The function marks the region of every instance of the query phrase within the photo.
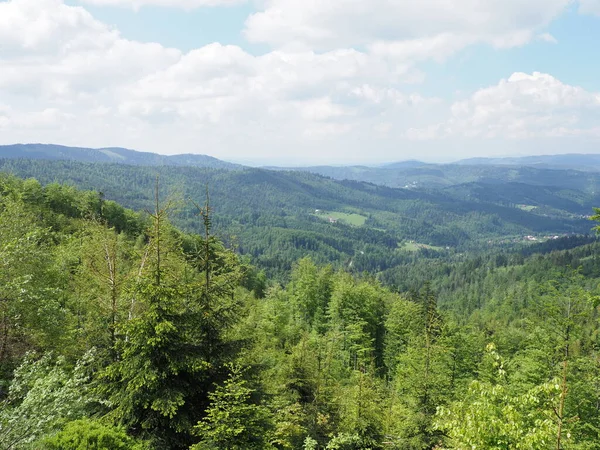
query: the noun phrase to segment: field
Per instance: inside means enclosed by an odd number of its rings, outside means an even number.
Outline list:
[[[332,211],[331,212],[325,211],[320,211],[314,215],[325,220],[329,220],[329,218],[335,219],[345,223],[351,225],[359,227],[364,225],[368,217],[359,214],[353,213],[348,213]]]
[[[423,244],[417,243],[413,241],[409,241],[402,244],[399,244],[401,250],[409,251],[412,252],[416,252],[422,249],[426,249],[438,251],[442,251],[445,250],[441,247],[439,247]]]
[[[520,204],[522,205],[517,205],[518,208],[525,211],[530,212],[536,209],[536,206],[530,205]]]

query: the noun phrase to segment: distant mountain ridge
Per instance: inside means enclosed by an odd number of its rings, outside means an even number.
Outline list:
[[[423,189],[444,189],[462,184],[483,183],[491,186],[506,183],[519,183],[537,186],[553,187],[580,191],[594,196],[600,194],[600,154],[563,154],[507,158],[469,158],[450,164],[436,164],[413,160],[400,161],[376,166],[316,166],[294,167],[264,167],[269,170],[297,172],[309,172],[341,181],[346,180],[371,183],[394,188]],[[153,166],[193,167],[230,170],[246,170],[247,166],[226,162],[207,155],[187,154],[169,156],[120,148],[100,148],[96,149],[47,144],[17,144],[0,146],[0,159],[64,160],[91,163],[114,163],[138,166]]]
[[[600,171],[555,167],[519,165],[493,165],[447,164],[443,165],[427,164],[417,167],[399,167],[395,168],[356,166],[339,167],[333,166],[319,166],[296,168],[273,168],[273,170],[302,171],[314,173],[337,180],[350,180],[370,183],[395,188],[422,189],[442,189],[467,183],[484,183],[491,186],[507,183],[521,183],[536,186],[547,186],[578,190],[594,195],[600,192]]]
[[[567,154],[496,158],[480,157],[464,159],[448,164],[428,163],[414,159],[387,163],[378,165],[334,166],[315,166],[287,167],[265,166],[264,169],[275,170],[305,171],[332,177],[336,179],[347,179],[377,183],[377,179],[383,174],[385,179],[395,178],[391,174],[397,171],[403,175],[399,178],[405,178],[406,174],[413,174],[438,170],[444,171],[453,166],[504,166],[533,167],[543,169],[566,169],[591,172],[600,172],[600,154],[575,154]],[[52,160],[69,160],[83,162],[93,162],[116,163],[145,166],[184,166],[226,169],[240,169],[246,166],[225,161],[204,154],[190,154],[164,155],[116,147],[94,148],[78,147],[50,144],[31,143],[26,144],[0,145],[0,158],[14,159],[18,158]],[[402,187],[404,181],[409,182],[414,181],[409,178],[401,181],[381,183],[395,187]]]
[[[407,160],[403,161],[396,162],[384,164],[378,167],[388,169],[400,169],[415,168],[429,165],[430,164],[417,160]]]
[[[479,157],[460,160],[453,164],[459,165],[480,166],[529,166],[547,168],[572,169],[590,171],[600,171],[600,154],[574,154],[543,155],[537,156],[514,157],[494,158]]]
[[[0,158],[13,159],[17,158],[51,160],[69,160],[83,162],[90,162],[115,163],[144,166],[185,166],[224,169],[238,169],[244,167],[237,164],[226,162],[210,156],[195,154],[183,154],[170,156],[115,147],[98,149],[79,147],[72,147],[50,144],[16,144],[0,146]]]

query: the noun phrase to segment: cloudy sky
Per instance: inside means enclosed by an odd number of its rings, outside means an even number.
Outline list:
[[[448,161],[470,156],[496,156],[600,151],[600,0],[0,0],[0,143],[37,142],[96,147],[117,146],[167,154],[202,153],[229,160],[259,164],[373,163],[409,159]]]

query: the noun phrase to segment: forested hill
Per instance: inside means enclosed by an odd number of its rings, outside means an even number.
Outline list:
[[[351,265],[357,270],[384,270],[418,249],[433,252],[456,252],[524,239],[528,235],[547,236],[589,232],[592,224],[582,216],[591,213],[592,200],[584,197],[582,206],[577,196],[570,193],[569,202],[563,198],[565,192],[528,192],[535,205],[520,205],[506,192],[506,198],[470,198],[462,192],[425,192],[407,189],[397,189],[351,181],[338,181],[305,172],[273,171],[257,169],[231,170],[171,166],[151,167],[66,161],[16,160],[0,160],[0,169],[22,177],[35,177],[45,184],[56,181],[103,192],[105,197],[137,210],[150,209],[156,179],[159,175],[162,191],[174,199],[178,210],[173,216],[175,223],[189,231],[197,231],[200,223],[189,200],[202,201],[208,185],[214,212],[215,227],[227,241],[234,235],[240,251],[251,256],[258,265],[273,271],[288,271],[293,261],[306,254],[312,255],[316,261]]]
[[[597,449],[600,438],[599,354],[600,244],[581,237],[559,239],[556,246],[567,250],[550,251],[554,240],[516,251],[496,250],[455,261],[418,259],[376,276],[316,264],[309,257],[295,261],[288,282],[281,284],[265,277],[212,235],[210,203],[199,200],[201,235],[187,234],[170,224],[168,203],[158,199],[144,214],[131,211],[93,191],[0,175],[0,449],[15,450],[364,450],[564,449],[569,450]],[[268,183],[288,189],[294,179],[310,193],[312,177],[302,179],[277,177]],[[349,193],[380,191],[393,201],[394,190],[365,186]],[[65,164],[86,179],[88,165]],[[262,171],[251,171],[243,175],[261,179]],[[345,200],[344,187],[331,181]],[[101,171],[102,166],[89,165],[90,170]]]
[[[439,189],[469,183],[481,183],[489,185],[492,190],[498,184],[512,183],[520,183],[543,187],[550,187],[573,190],[578,190],[584,193],[593,195],[600,192],[600,171],[582,171],[580,167],[576,170],[570,166],[540,167],[519,166],[484,164],[480,165],[472,164],[428,164],[416,162],[411,162],[407,164],[394,164],[382,167],[350,166],[343,167],[335,166],[320,166],[296,168],[291,170],[307,171],[340,180],[351,180],[367,182],[393,187],[417,189]]]
[[[340,180],[350,180],[366,182],[399,188],[440,188],[469,183],[481,183],[493,185],[508,183],[522,183],[537,186],[576,190],[592,195],[600,192],[600,156],[591,154],[567,154],[563,155],[537,156],[514,158],[475,158],[463,160],[450,164],[432,164],[414,160],[386,164],[381,166],[313,166],[286,168],[267,167],[268,170],[297,171],[310,172]],[[203,167],[233,170],[245,167],[205,155],[189,153],[169,156],[120,148],[101,148],[97,149],[46,144],[16,144],[0,146],[0,159],[15,159],[66,160],[72,161],[114,163],[143,166],[172,166]]]
[[[0,146],[0,158],[19,158],[49,160],[68,160],[84,162],[95,162],[116,163],[147,166],[161,166],[165,165],[176,166],[209,167],[213,168],[232,169],[242,167],[236,164],[226,162],[206,155],[192,154],[184,154],[169,156],[120,148],[101,148],[97,149],[44,144],[17,144]]]

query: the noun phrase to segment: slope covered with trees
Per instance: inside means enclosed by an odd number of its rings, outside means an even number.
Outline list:
[[[285,284],[266,278],[213,235],[212,208],[220,207],[212,197],[190,199],[198,234],[183,233],[168,222],[174,206],[157,188],[146,213],[135,213],[93,191],[4,176],[0,177],[0,449],[469,449],[595,449],[600,441],[598,330],[598,243],[584,240],[553,243],[555,251],[547,244],[516,251],[494,251],[465,258],[419,261],[382,272],[379,276],[352,273],[303,258],[296,260]]]
[[[351,265],[355,270],[381,271],[390,268],[410,257],[414,249],[427,249],[432,254],[460,253],[497,245],[506,240],[522,239],[527,235],[548,236],[590,232],[591,224],[582,215],[590,211],[593,202],[590,198],[574,192],[532,187],[519,195],[519,189],[507,185],[499,187],[494,195],[484,188],[474,195],[475,189],[432,192],[397,189],[351,181],[339,181],[303,172],[280,172],[257,169],[231,170],[185,167],[141,167],[119,164],[99,164],[68,161],[0,160],[0,169],[25,177],[36,177],[44,184],[56,181],[68,183],[84,189],[98,189],[108,198],[136,210],[152,209],[153,184],[157,175],[170,195],[178,204],[171,217],[176,225],[189,232],[201,231],[189,199],[202,196],[208,185],[215,207],[213,218],[215,231],[229,243],[236,243],[240,252],[251,257],[253,262],[274,275],[286,274],[294,261],[308,254],[318,263],[332,263],[338,267]],[[357,223],[345,221],[348,216],[362,219]]]
[[[101,148],[97,149],[47,144],[15,144],[11,145],[0,145],[0,158],[15,159],[58,160],[64,160],[97,163],[113,163],[148,166],[180,166],[205,167],[234,170],[242,167],[236,164],[226,162],[210,156],[197,154],[164,155],[121,148]]]

